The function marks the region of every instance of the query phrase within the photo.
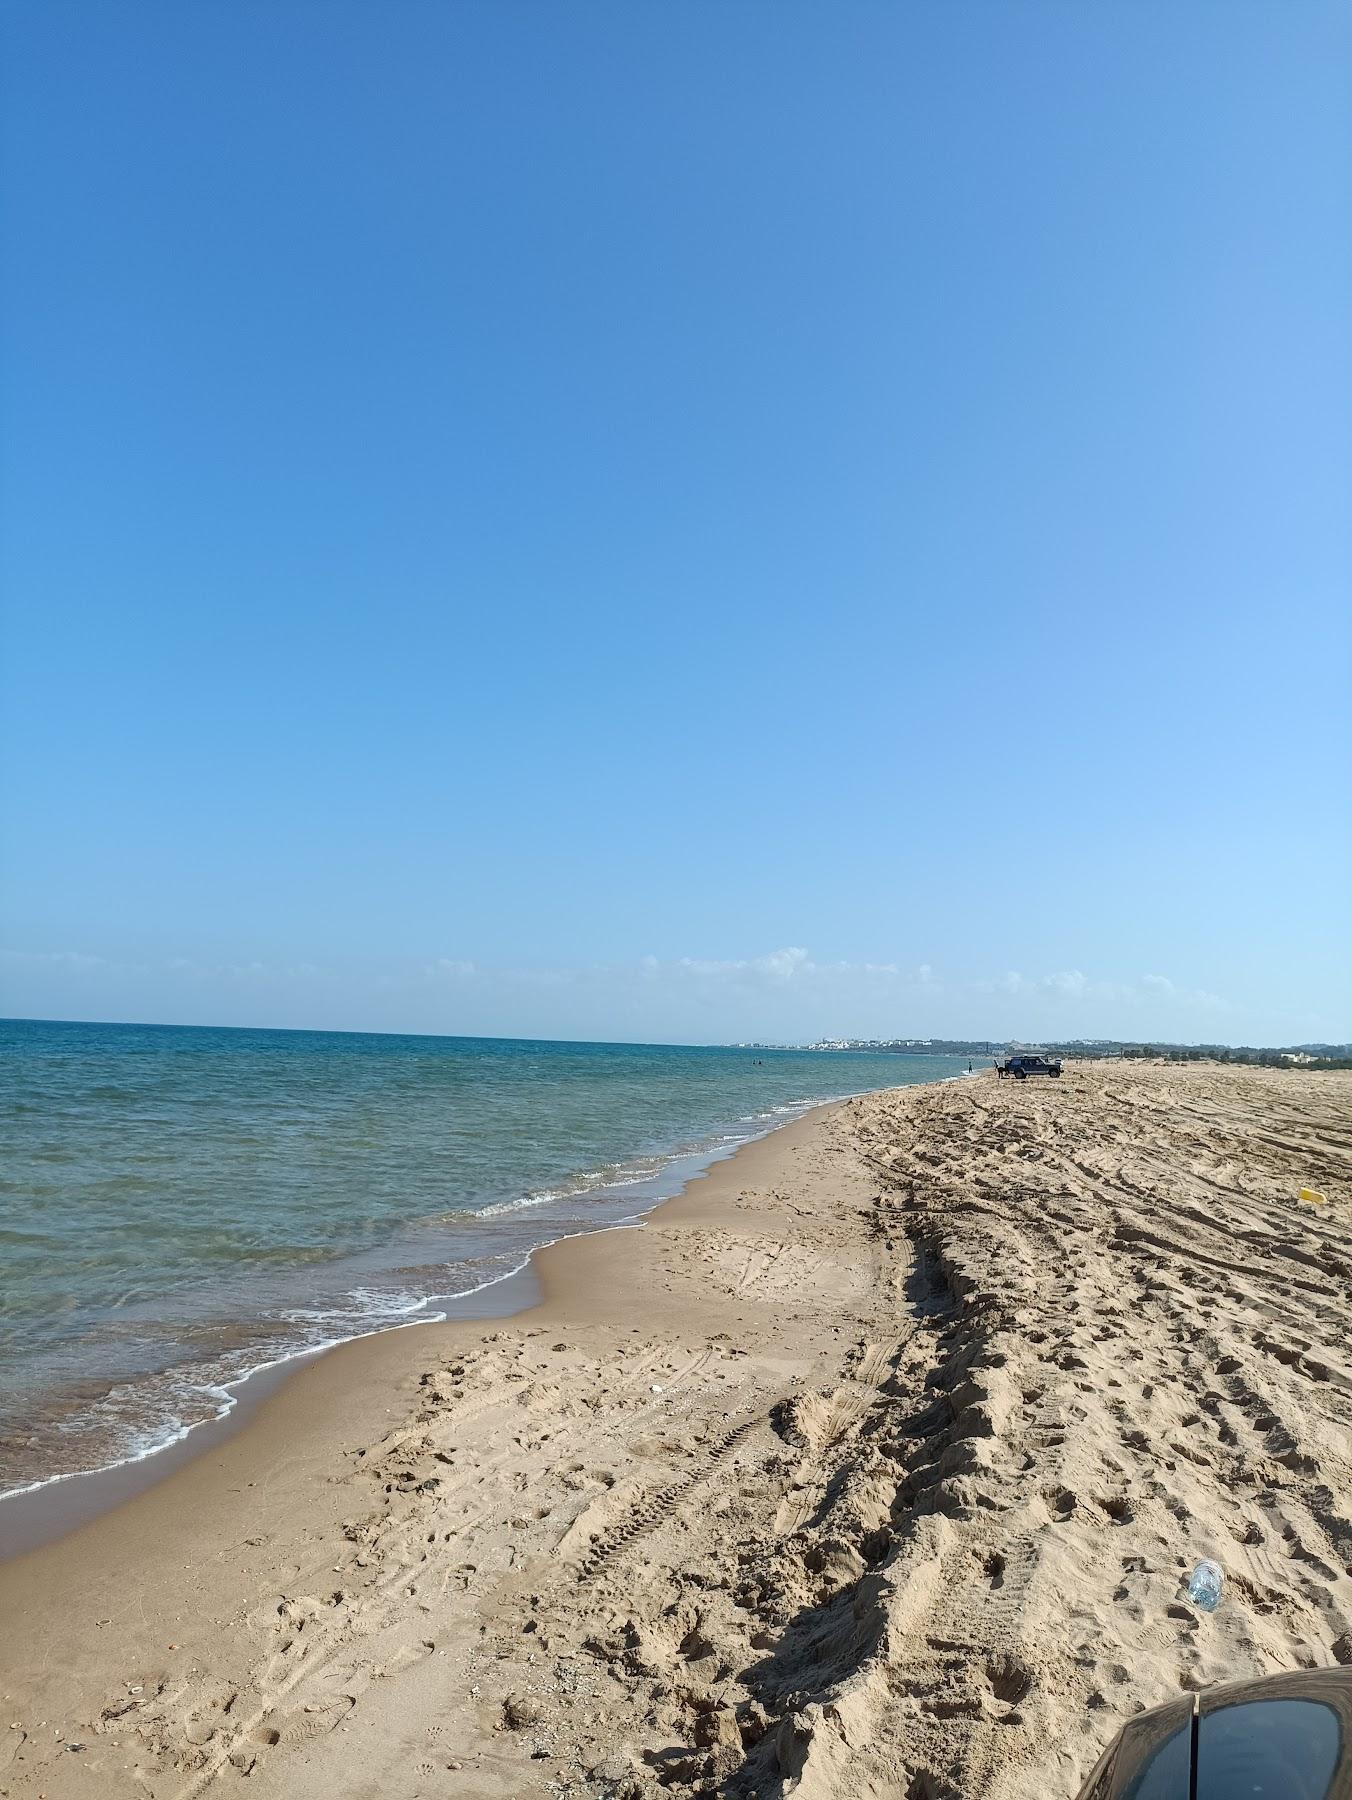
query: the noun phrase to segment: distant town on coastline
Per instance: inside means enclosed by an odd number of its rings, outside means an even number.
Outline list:
[[[1072,1059],[1121,1058],[1133,1059],[1160,1058],[1176,1061],[1206,1061],[1276,1067],[1352,1068],[1352,1043],[1309,1043],[1286,1047],[1231,1046],[1219,1044],[1187,1045],[1107,1039],[1082,1039],[1037,1042],[1020,1040],[915,1038],[882,1040],[837,1038],[802,1044],[737,1043],[734,1048],[936,1056],[992,1057],[1033,1050]]]

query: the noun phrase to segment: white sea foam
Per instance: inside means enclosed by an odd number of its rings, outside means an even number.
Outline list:
[[[464,1289],[435,1296],[353,1287],[332,1307],[287,1307],[277,1315],[279,1322],[294,1326],[351,1326],[271,1355],[222,1381],[188,1379],[174,1370],[144,1382],[122,1384],[67,1423],[71,1436],[86,1428],[89,1411],[118,1411],[114,1401],[122,1393],[142,1407],[157,1387],[209,1405],[199,1419],[165,1418],[141,1430],[130,1429],[126,1452],[88,1469],[64,1471],[0,1492],[0,1502],[68,1480],[96,1476],[144,1461],[178,1444],[203,1426],[224,1421],[239,1404],[238,1391],[260,1374],[325,1353],[345,1343],[418,1324],[443,1322],[450,1314],[426,1309],[464,1299],[523,1272],[535,1249],[576,1236],[642,1225],[646,1212],[669,1195],[655,1194],[645,1211],[543,1241],[512,1266]],[[644,1158],[613,1171],[590,1171],[581,1185],[566,1189],[547,1189],[483,1208],[469,1216],[486,1219],[556,1201],[589,1198],[652,1182],[675,1164],[710,1164],[769,1131],[766,1122],[777,1113],[801,1108],[776,1108],[742,1121],[760,1127],[756,1131],[723,1133],[718,1140],[675,1150],[665,1157]]]
[[[480,1219],[489,1219],[556,1202],[604,1197],[614,1190],[622,1190],[654,1181],[672,1164],[701,1153],[699,1146],[692,1146],[661,1157],[645,1158],[607,1170],[587,1171],[568,1187],[542,1189],[478,1208],[470,1216]]]
[[[280,1308],[273,1316],[278,1327],[299,1335],[298,1341],[268,1345],[266,1320],[261,1320],[256,1360],[212,1378],[209,1364],[126,1380],[99,1402],[54,1428],[69,1440],[88,1427],[91,1412],[105,1418],[95,1437],[120,1439],[124,1448],[89,1470],[65,1470],[4,1490],[0,1499],[35,1492],[50,1485],[142,1462],[181,1442],[204,1425],[220,1422],[237,1409],[242,1391],[256,1377],[357,1339],[446,1319],[456,1303],[519,1274],[542,1243],[599,1230],[640,1226],[646,1213],[695,1174],[787,1121],[844,1095],[779,1102],[743,1116],[733,1126],[667,1152],[585,1170],[574,1182],[546,1187],[470,1211],[450,1212],[426,1226],[466,1225],[558,1204],[586,1209],[568,1214],[568,1224],[580,1223],[592,1210],[636,1187],[649,1187],[636,1211],[566,1231],[526,1247],[519,1259],[458,1291],[454,1287],[456,1269],[468,1271],[470,1263],[446,1263],[447,1286],[425,1293],[406,1287],[355,1286],[335,1299]]]
[[[325,1324],[339,1320],[389,1317],[394,1318],[424,1310],[430,1303],[429,1297],[419,1297],[398,1291],[387,1293],[358,1288],[351,1290],[344,1298],[349,1304],[338,1303],[329,1307],[300,1307],[284,1309],[278,1316],[287,1323],[302,1324]]]
[[[392,1330],[443,1322],[451,1315],[446,1311],[435,1311],[417,1319],[389,1317],[365,1330],[353,1330],[294,1347],[277,1356],[267,1357],[226,1380],[194,1382],[168,1377],[171,1384],[213,1403],[213,1411],[199,1419],[165,1421],[157,1428],[149,1428],[139,1443],[134,1438],[125,1453],[87,1470],[64,1471],[0,1492],[0,1501],[36,1491],[60,1482],[103,1474],[147,1460],[181,1442],[200,1427],[226,1419],[239,1403],[237,1390],[262,1373],[322,1354],[341,1345]],[[529,1255],[482,1282],[442,1297],[453,1304],[521,1273],[529,1264]],[[405,1297],[407,1303],[396,1309],[403,1313],[421,1312],[435,1302],[431,1296],[420,1299]],[[321,1309],[293,1309],[293,1316],[320,1322],[326,1316]],[[128,1391],[143,1399],[150,1383],[138,1387],[122,1384]],[[373,1303],[385,1297],[370,1294]],[[71,1421],[72,1429],[79,1429],[79,1421]],[[119,1390],[113,1389],[103,1404]],[[350,1317],[335,1310],[334,1316]]]

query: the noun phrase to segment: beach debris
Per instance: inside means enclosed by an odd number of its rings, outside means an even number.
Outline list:
[[[655,1383],[650,1385],[650,1392],[654,1394],[659,1394],[664,1391],[663,1386],[660,1384]]]
[[[540,1725],[544,1719],[544,1709],[533,1696],[513,1694],[507,1697],[503,1704],[503,1721],[509,1729],[518,1730]]]
[[[1209,1613],[1215,1611],[1221,1601],[1224,1579],[1223,1571],[1218,1563],[1206,1557],[1197,1564],[1187,1582],[1187,1591],[1191,1600],[1203,1610]]]
[[[1318,1206],[1325,1206],[1329,1204],[1327,1198],[1323,1193],[1308,1187],[1302,1187],[1299,1191],[1299,1199],[1308,1204]]]

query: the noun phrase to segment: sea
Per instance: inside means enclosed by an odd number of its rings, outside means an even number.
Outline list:
[[[149,1456],[233,1407],[244,1384],[260,1370],[363,1334],[444,1317],[457,1301],[521,1270],[534,1249],[565,1236],[630,1223],[719,1158],[825,1100],[964,1073],[961,1057],[124,1025],[6,1021],[0,1033],[0,1495]]]

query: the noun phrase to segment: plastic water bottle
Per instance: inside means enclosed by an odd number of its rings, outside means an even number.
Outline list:
[[[1187,1582],[1187,1591],[1193,1603],[1208,1613],[1214,1612],[1221,1601],[1224,1578],[1223,1571],[1218,1563],[1210,1559],[1203,1559],[1196,1566]]]

